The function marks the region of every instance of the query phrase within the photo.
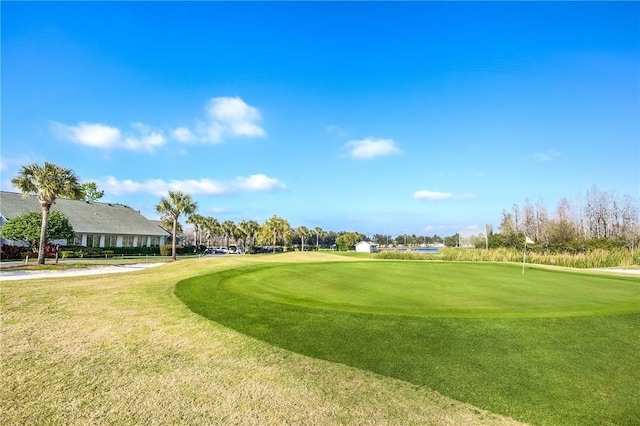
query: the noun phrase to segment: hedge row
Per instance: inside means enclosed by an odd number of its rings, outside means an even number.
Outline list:
[[[62,247],[59,254],[61,258],[99,258],[119,256],[167,256],[171,255],[171,244],[160,247],[159,246],[151,247],[118,247],[92,248],[81,246],[68,245]],[[37,257],[37,253],[31,252],[28,247],[20,246],[13,246],[2,244],[1,249],[1,259],[23,259],[28,255],[31,257]],[[178,246],[176,250],[178,255],[185,255],[192,254],[196,251],[194,246]],[[55,257],[55,246],[50,244],[46,248],[45,257],[50,258]]]
[[[123,256],[157,256],[161,255],[160,247],[118,247],[96,248],[91,248],[80,246],[64,246],[61,251],[60,254],[62,258],[88,258]]]

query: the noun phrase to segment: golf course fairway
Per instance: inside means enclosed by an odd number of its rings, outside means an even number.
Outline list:
[[[504,264],[391,261],[355,261],[330,263],[274,263],[228,270],[181,281],[176,285],[176,295],[193,311],[211,320],[277,346],[312,357],[348,365],[436,390],[443,394],[488,410],[534,424],[634,424],[640,417],[638,385],[640,378],[637,356],[640,351],[640,278],[619,277],[530,268],[523,275],[519,266]]]

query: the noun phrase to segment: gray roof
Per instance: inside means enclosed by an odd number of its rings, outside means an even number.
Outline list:
[[[75,233],[162,236],[167,236],[167,232],[158,226],[157,223],[146,218],[138,211],[128,206],[120,204],[96,202],[87,202],[83,200],[74,200],[58,198],[50,210],[62,212],[73,227]],[[40,204],[36,195],[23,195],[19,193],[0,191],[0,216],[9,219],[30,211],[41,212]]]

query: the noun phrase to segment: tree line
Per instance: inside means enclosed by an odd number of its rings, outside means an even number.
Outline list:
[[[534,239],[538,247],[549,250],[568,251],[582,251],[593,247],[602,248],[624,247],[635,250],[640,242],[640,222],[637,201],[628,195],[621,197],[614,192],[602,192],[595,185],[584,194],[572,202],[562,198],[551,214],[541,200],[533,205],[527,198],[522,206],[514,204],[510,211],[503,210],[498,233],[494,233],[491,226],[487,225],[487,233],[467,238],[467,242],[477,247],[521,247],[527,237]],[[369,239],[366,235],[358,232],[345,232],[325,231],[321,227],[309,228],[305,226],[292,227],[286,219],[274,215],[261,224],[252,220],[245,220],[235,223],[230,220],[220,221],[214,217],[197,214],[197,204],[190,195],[180,191],[169,191],[167,196],[161,198],[156,207],[172,237],[172,257],[176,259],[178,236],[183,232],[180,218],[186,215],[186,223],[193,225],[192,242],[195,247],[215,245],[221,239],[228,248],[232,244],[248,247],[264,246],[275,251],[277,247],[298,246],[302,250],[329,248],[344,250],[353,249],[358,242]],[[10,230],[27,224],[32,230],[29,243],[38,247],[38,262],[44,264],[46,242],[50,239],[68,239],[72,232],[66,219],[56,214],[50,216],[50,210],[57,197],[95,201],[105,195],[94,182],[80,184],[78,178],[72,170],[46,162],[42,166],[35,164],[23,166],[11,183],[24,193],[37,195],[42,211],[36,218],[33,214],[9,220],[0,231],[5,238],[14,239],[18,234]],[[431,236],[374,234],[371,240],[382,246],[400,245],[404,246],[431,245],[459,246],[461,239],[458,233],[448,236]],[[33,236],[34,223],[40,220],[39,238]]]
[[[640,243],[640,214],[637,202],[631,195],[620,196],[614,191],[602,191],[593,185],[584,195],[577,196],[572,200],[561,198],[553,212],[549,211],[542,201],[532,204],[527,198],[522,205],[514,204],[510,211],[503,210],[499,227],[500,233],[489,235],[489,247],[516,246],[526,236],[534,240],[539,248],[557,251],[583,251],[592,248],[603,248],[624,247],[635,251]]]

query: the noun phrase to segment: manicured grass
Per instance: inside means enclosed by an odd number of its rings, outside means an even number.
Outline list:
[[[446,397],[430,389],[347,366],[299,355],[244,335],[193,313],[173,294],[176,283],[187,278],[251,265],[349,259],[322,253],[287,253],[278,255],[234,256],[181,260],[143,271],[113,275],[0,282],[0,401],[2,425],[230,425],[392,425],[516,425],[513,420]]]
[[[313,357],[345,364],[433,389],[446,395],[491,411],[536,424],[637,424],[640,417],[638,385],[640,378],[637,355],[640,351],[640,279],[612,277],[529,269],[523,277],[519,267],[510,265],[412,262],[367,262],[267,265],[226,271],[189,279],[177,284],[176,293],[192,310],[214,321],[278,346]]]
[[[354,263],[318,264],[299,264],[281,268],[262,268],[225,281],[225,287],[233,291],[276,302],[302,305],[310,307],[389,315],[439,316],[510,317],[553,317],[638,312],[638,280],[556,272],[542,269],[529,269],[523,276],[520,269],[499,264],[395,262]]]

